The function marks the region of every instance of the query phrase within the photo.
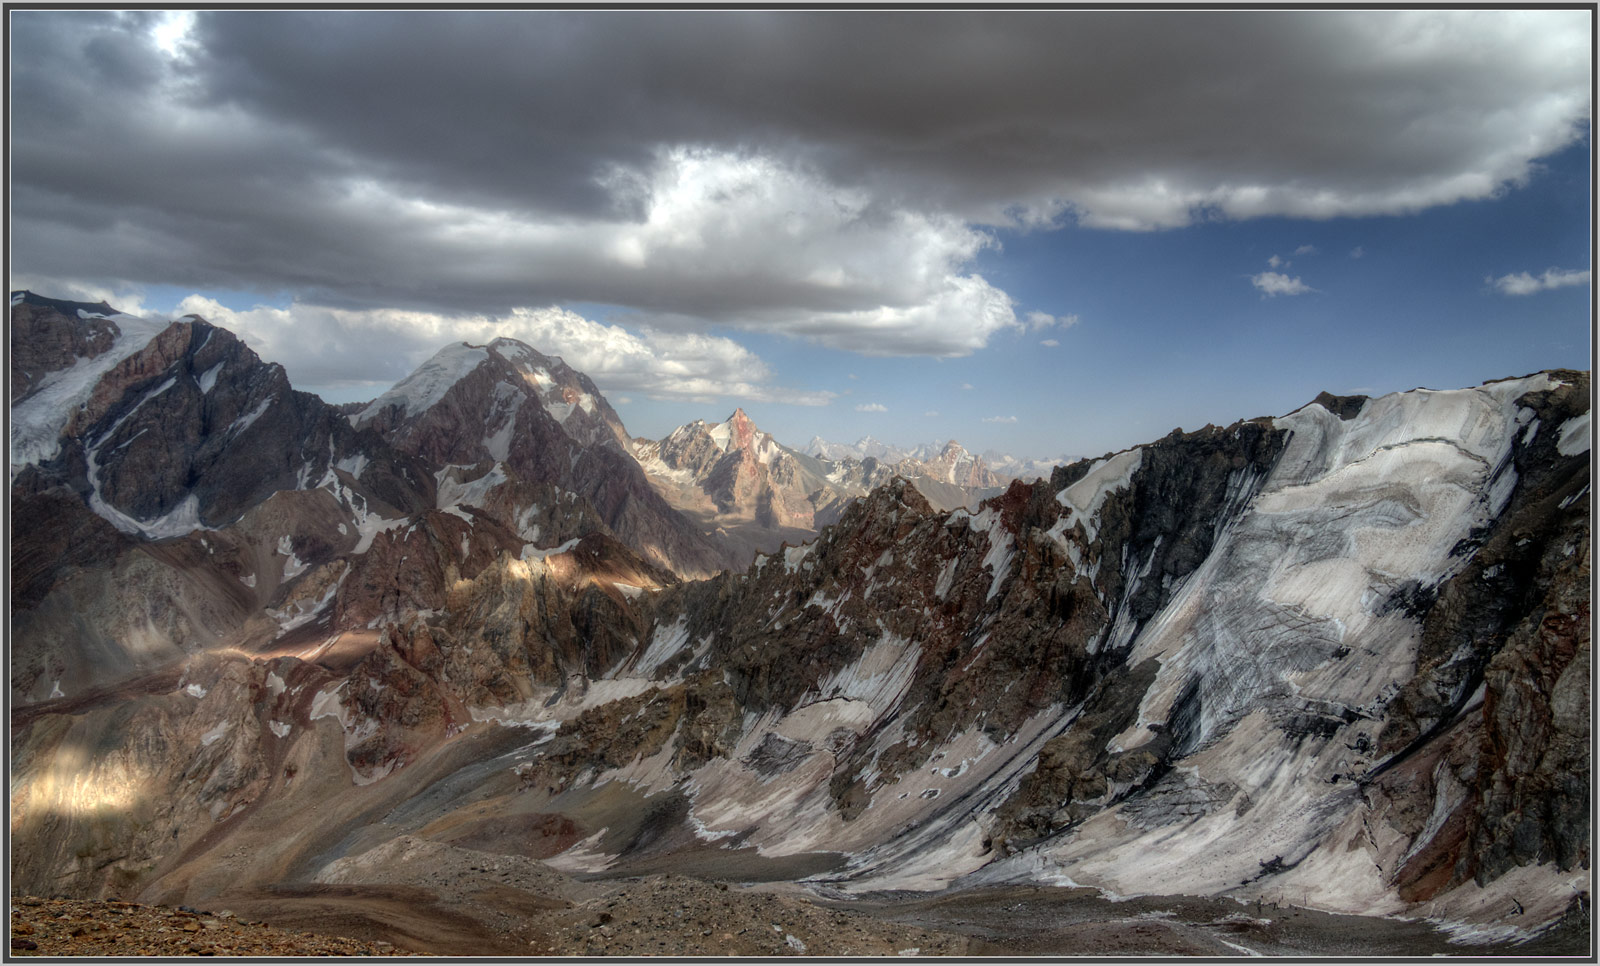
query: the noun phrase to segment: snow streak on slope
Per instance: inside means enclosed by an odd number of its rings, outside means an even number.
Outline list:
[[[109,349],[94,357],[80,357],[74,365],[46,376],[33,393],[13,406],[11,411],[10,476],[13,481],[24,467],[54,458],[60,451],[60,437],[69,419],[88,401],[98,381],[120,362],[142,349],[171,323],[164,320],[119,314],[105,317],[117,326],[118,334]]]

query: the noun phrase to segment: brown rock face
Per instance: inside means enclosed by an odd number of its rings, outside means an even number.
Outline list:
[[[198,660],[181,682],[195,687],[162,694],[129,694],[66,714],[44,715],[30,721],[13,739],[13,768],[27,779],[12,799],[14,832],[34,844],[12,863],[13,881],[38,892],[67,890],[86,896],[114,895],[128,890],[154,869],[173,862],[229,817],[248,808],[270,785],[273,737],[266,725],[279,698],[266,684],[269,669],[246,660]]]

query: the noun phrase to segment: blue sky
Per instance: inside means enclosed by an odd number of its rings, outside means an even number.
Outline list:
[[[1590,360],[1590,11],[1370,11],[1243,13],[640,13],[14,12],[11,287],[112,303],[143,314],[198,313],[235,330],[298,385],[336,402],[374,397],[449,340],[515,336],[590,373],[636,435],[659,437],[692,418],[720,419],[738,405],[788,444],[871,436],[900,445],[950,438],[1023,456],[1097,455],[1186,428],[1290,411],[1322,391],[1371,393],[1460,386]]]
[[[1007,332],[965,359],[870,358],[781,339],[744,337],[780,373],[827,372],[816,385],[845,395],[828,408],[751,405],[762,425],[801,444],[813,433],[849,441],[866,434],[900,444],[952,437],[1036,456],[1097,455],[1183,429],[1289,412],[1321,392],[1378,394],[1415,388],[1456,388],[1545,368],[1590,368],[1590,286],[1576,285],[1510,296],[1488,281],[1510,274],[1589,265],[1590,151],[1586,140],[1546,159],[1527,184],[1489,200],[1462,202],[1409,215],[1314,220],[1283,218],[1210,222],[1165,231],[1133,232],[1079,228],[998,233],[999,247],[981,253],[976,268],[1027,310],[1079,316],[1077,325],[1047,332]],[[718,408],[663,406],[641,399],[621,410],[633,432],[660,435],[689,417],[722,418]],[[1281,271],[1316,290],[1307,294],[1266,296],[1250,282],[1275,254],[1289,262]],[[885,404],[887,412],[857,412],[856,404]],[[984,422],[1014,416],[1016,423]]]

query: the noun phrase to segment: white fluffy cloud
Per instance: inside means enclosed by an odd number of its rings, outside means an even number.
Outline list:
[[[1014,424],[1019,420],[1015,415],[1005,416],[985,417],[981,420],[985,423],[1004,424]]]
[[[1520,296],[1563,287],[1589,284],[1591,276],[1590,270],[1567,270],[1551,268],[1536,276],[1526,272],[1515,273],[1485,280],[1504,294]]]
[[[1040,341],[1040,345],[1048,347],[1058,347],[1061,343],[1055,339],[1045,339]]]
[[[1070,328],[1080,323],[1080,317],[1074,313],[1061,316],[1055,316],[1042,311],[1031,311],[1026,318],[1026,324],[1029,329],[1034,331],[1051,327]]]
[[[880,413],[888,411],[886,406],[878,403],[868,403],[855,406],[855,410],[859,412],[863,412]]]
[[[809,405],[827,405],[835,396],[833,392],[785,388],[772,384],[773,373],[763,360],[730,338],[644,329],[637,333],[618,325],[608,325],[560,308],[516,309],[504,317],[451,317],[433,313],[397,310],[343,310],[297,304],[284,308],[260,306],[238,311],[210,298],[192,294],[181,302],[176,314],[194,313],[239,334],[263,358],[283,364],[295,387],[335,397],[375,395],[402,378],[444,344],[453,341],[483,343],[500,336],[519,339],[547,354],[560,356],[607,392],[634,391],[656,398],[710,400],[719,397]]]
[[[1251,283],[1267,297],[1274,297],[1280,295],[1299,295],[1318,291],[1307,285],[1297,276],[1292,278],[1283,273],[1268,271],[1251,276]]]

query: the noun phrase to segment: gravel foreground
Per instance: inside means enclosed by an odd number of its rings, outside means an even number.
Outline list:
[[[324,956],[400,956],[413,955],[387,942],[293,932],[242,919],[227,910],[218,912],[178,909],[113,900],[46,899],[32,896],[12,897],[10,956],[106,957],[111,956],[194,956],[261,957]]]
[[[736,883],[671,874],[565,880],[565,888],[530,891],[517,866],[490,862],[469,870],[483,875],[440,890],[402,885],[310,883],[233,893],[215,911],[122,901],[12,896],[10,956],[91,957],[487,956],[496,958],[665,957],[1091,957],[1231,958],[1236,957],[1531,957],[1584,955],[1590,941],[1588,916],[1574,917],[1527,945],[1457,945],[1424,922],[1342,916],[1271,905],[1244,907],[1232,901],[1173,896],[1110,901],[1088,890],[1029,886],[994,887],[938,894],[890,894],[826,898],[788,882]]]

